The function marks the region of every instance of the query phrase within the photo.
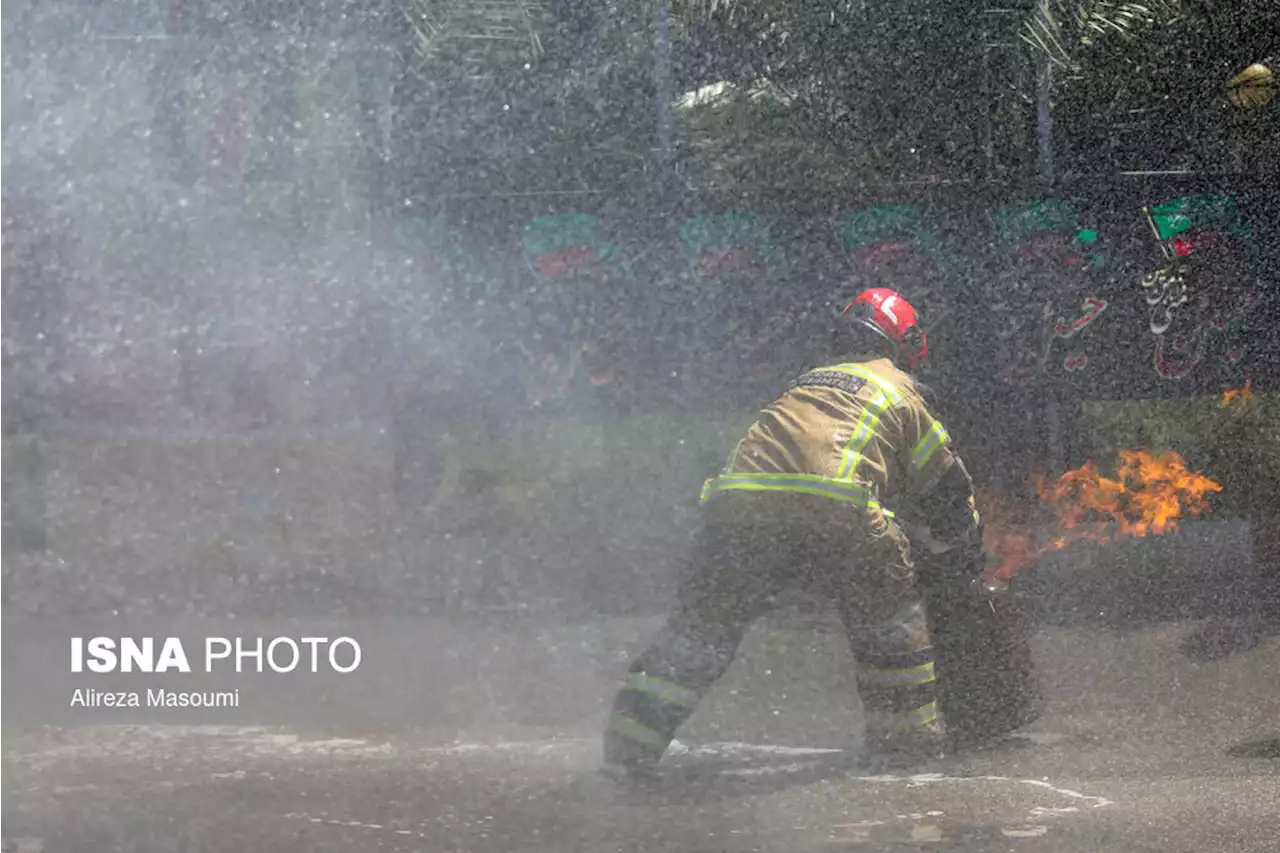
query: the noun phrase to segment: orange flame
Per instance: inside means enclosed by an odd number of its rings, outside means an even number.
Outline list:
[[[1234,407],[1238,413],[1246,408],[1253,400],[1253,393],[1250,379],[1246,379],[1244,386],[1240,389],[1229,389],[1224,391],[1222,400],[1219,404],[1220,408]]]
[[[1012,519],[1007,505],[998,493],[993,491],[984,491],[978,497],[978,503],[983,519],[983,539],[986,550],[996,561],[995,567],[988,569],[986,573],[989,579],[1006,580],[1018,571],[1033,564],[1046,549],[1037,545],[1033,537],[1022,531]]]
[[[1187,514],[1197,515],[1208,509],[1207,494],[1223,489],[1218,482],[1188,469],[1181,456],[1171,451],[1156,455],[1142,449],[1119,451],[1114,477],[1105,477],[1092,460],[1052,481],[1040,478],[1037,483],[1038,497],[1055,515],[1056,530],[1043,542],[1009,524],[1005,507],[989,498],[983,508],[985,523],[984,543],[997,564],[986,573],[990,579],[1006,581],[1049,551],[1064,548],[1073,541],[1087,540],[1105,544],[1125,538],[1167,533],[1177,528],[1178,519]]]

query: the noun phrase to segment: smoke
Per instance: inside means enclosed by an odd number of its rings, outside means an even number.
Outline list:
[[[459,557],[440,549],[420,519],[461,476],[441,449],[484,430],[477,416],[504,373],[476,369],[486,355],[502,352],[501,333],[480,319],[493,308],[467,298],[502,283],[487,254],[445,244],[428,220],[414,220],[379,181],[378,162],[387,155],[393,56],[377,41],[256,28],[249,34],[218,32],[171,38],[123,4],[69,6],[6,4],[4,64],[4,364],[6,484],[23,514],[21,524],[38,533],[7,588],[34,609],[212,608],[235,612],[315,601],[326,607],[456,598],[464,580],[476,575],[476,554],[489,558],[490,517],[482,516],[470,551]],[[443,262],[444,248],[471,257],[466,279]]]
[[[32,292],[59,303],[39,337],[8,334],[23,318],[6,323],[6,374],[27,372],[41,394],[25,394],[17,405],[39,405],[38,421],[76,427],[215,430],[373,428],[388,422],[394,390],[423,372],[444,373],[480,344],[455,321],[445,329],[452,286],[425,246],[399,239],[369,214],[374,195],[368,160],[384,146],[391,59],[374,45],[285,35],[183,40],[157,37],[160,23],[122,14],[85,21],[34,6],[5,16],[16,37],[5,38],[5,307],[24,315]],[[10,260],[11,237],[34,248]]]

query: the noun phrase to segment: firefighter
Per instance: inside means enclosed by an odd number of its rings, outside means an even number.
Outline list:
[[[705,519],[678,587],[676,607],[650,647],[633,662],[614,701],[604,738],[604,772],[610,776],[642,777],[652,770],[707,691],[728,668],[746,631],[780,591],[797,586],[835,600],[857,663],[857,681],[866,714],[867,744],[875,754],[937,756],[944,748],[944,724],[938,711],[933,646],[907,533],[931,554],[968,551],[980,535],[972,482],[944,427],[931,414],[911,374],[928,356],[926,337],[912,306],[895,291],[878,288],[863,291],[845,308],[824,345],[819,366],[791,381],[789,389],[763,411],[735,448],[721,474],[705,483],[702,498]]]

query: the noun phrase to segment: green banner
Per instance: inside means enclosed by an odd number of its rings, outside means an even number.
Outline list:
[[[1151,207],[1149,211],[1159,239],[1165,241],[1185,232],[1208,227],[1222,228],[1231,231],[1240,224],[1233,197],[1223,194],[1208,194],[1176,198],[1169,202]]]
[[[903,244],[921,252],[929,259],[937,270],[943,273],[953,273],[954,254],[949,248],[938,230],[934,228],[921,208],[911,204],[885,204],[837,215],[832,222],[844,249],[855,257],[855,262],[859,263],[883,256],[900,259]]]
[[[773,239],[767,224],[757,215],[744,212],[727,212],[708,215],[687,220],[680,228],[679,235],[685,249],[699,259],[720,258],[736,251],[751,250],[776,273],[785,267],[785,252],[782,246]]]
[[[1076,205],[1068,200],[1050,197],[1009,203],[989,212],[989,218],[1001,244],[1014,247],[1017,257],[1025,261],[1050,258],[1056,258],[1070,267],[1097,267],[1105,263],[1105,257],[1101,250],[1098,231],[1082,226]]]
[[[1001,241],[1005,243],[1016,243],[1042,232],[1069,232],[1074,234],[1078,228],[1079,216],[1075,205],[1065,199],[1048,198],[1016,202],[1002,206],[990,212],[990,219]]]
[[[579,212],[567,212],[539,217],[525,225],[522,234],[522,246],[527,258],[536,263],[539,273],[552,277],[569,273],[584,267],[598,268],[602,264],[614,262],[619,257],[619,248],[610,238],[601,219],[595,215]]]
[[[843,214],[835,218],[836,230],[846,250],[851,251],[863,246],[906,235],[916,237],[933,233],[926,225],[923,211],[915,205],[901,204],[886,204]]]

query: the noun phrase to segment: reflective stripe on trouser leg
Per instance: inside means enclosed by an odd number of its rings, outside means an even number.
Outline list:
[[[936,695],[936,678],[931,649],[897,655],[876,656],[873,660],[860,662],[857,677],[860,694],[869,711],[898,714],[911,711],[933,700]]]
[[[861,663],[858,672],[859,690],[867,716],[868,737],[874,742],[911,740],[918,735],[931,735],[941,732],[941,722],[938,713],[935,670],[930,649],[896,655],[877,656],[874,660]]]
[[[669,745],[677,729],[696,709],[700,696],[699,691],[681,685],[671,679],[653,675],[642,670],[631,671],[615,700],[605,739],[605,761],[611,763],[656,763]]]
[[[933,649],[925,610],[921,602],[915,601],[903,606],[875,628],[859,658],[858,681],[860,694],[867,713],[868,734],[875,740],[891,740],[910,739],[912,731],[927,733],[939,728],[936,700],[937,696]]]
[[[656,762],[673,738],[676,731],[693,713],[703,695],[728,669],[746,628],[764,605],[777,582],[777,566],[759,560],[760,549],[750,543],[756,527],[743,524],[737,510],[721,514],[743,498],[736,496],[718,504],[695,540],[695,546],[677,589],[675,609],[648,649],[628,667],[627,679],[614,700],[612,720],[605,738],[607,762]]]

